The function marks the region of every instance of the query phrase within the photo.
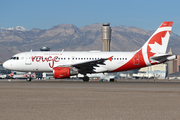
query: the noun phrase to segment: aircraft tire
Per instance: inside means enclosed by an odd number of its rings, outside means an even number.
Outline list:
[[[110,82],[114,82],[114,79],[110,79]]]
[[[31,78],[27,78],[26,80],[27,82],[31,82]]]
[[[83,82],[89,82],[89,78],[90,77],[86,76],[83,78]]]

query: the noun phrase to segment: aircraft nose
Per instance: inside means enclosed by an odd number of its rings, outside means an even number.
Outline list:
[[[8,69],[10,65],[8,61],[6,61],[3,63],[3,67],[7,69]]]

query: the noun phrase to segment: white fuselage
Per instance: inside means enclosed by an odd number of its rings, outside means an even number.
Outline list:
[[[112,61],[108,60],[102,65],[98,65],[98,67],[95,67],[95,72],[110,72],[118,68],[126,63],[133,57],[136,52],[102,52],[98,51],[82,52],[39,52],[35,51],[37,52],[25,52],[14,55],[11,59],[5,62],[3,66],[4,66],[8,69],[12,70],[28,72],[52,72],[54,67],[61,66],[68,66],[72,64],[79,63],[83,63],[83,62],[95,60],[103,58],[108,58],[112,56],[113,56]],[[14,60],[13,58],[14,56]]]

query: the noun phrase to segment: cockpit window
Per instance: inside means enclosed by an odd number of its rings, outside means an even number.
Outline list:
[[[18,60],[19,60],[19,57],[12,57],[9,59]]]

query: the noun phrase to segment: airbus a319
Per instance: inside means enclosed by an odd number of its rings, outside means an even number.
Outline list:
[[[163,22],[160,26],[141,48],[139,50],[131,52],[102,52],[98,51],[80,52],[51,51],[47,52],[37,51],[33,51],[20,53],[16,54],[10,59],[4,62],[3,66],[7,69],[15,71],[30,72],[54,72],[54,78],[58,79],[67,78],[74,75],[81,74],[84,76],[82,81],[86,82],[90,80],[87,74],[104,73],[118,72],[123,71],[131,70],[162,63],[176,58],[176,55],[167,54],[166,51],[169,40],[173,22]],[[27,81],[31,81],[30,75],[27,79]]]

